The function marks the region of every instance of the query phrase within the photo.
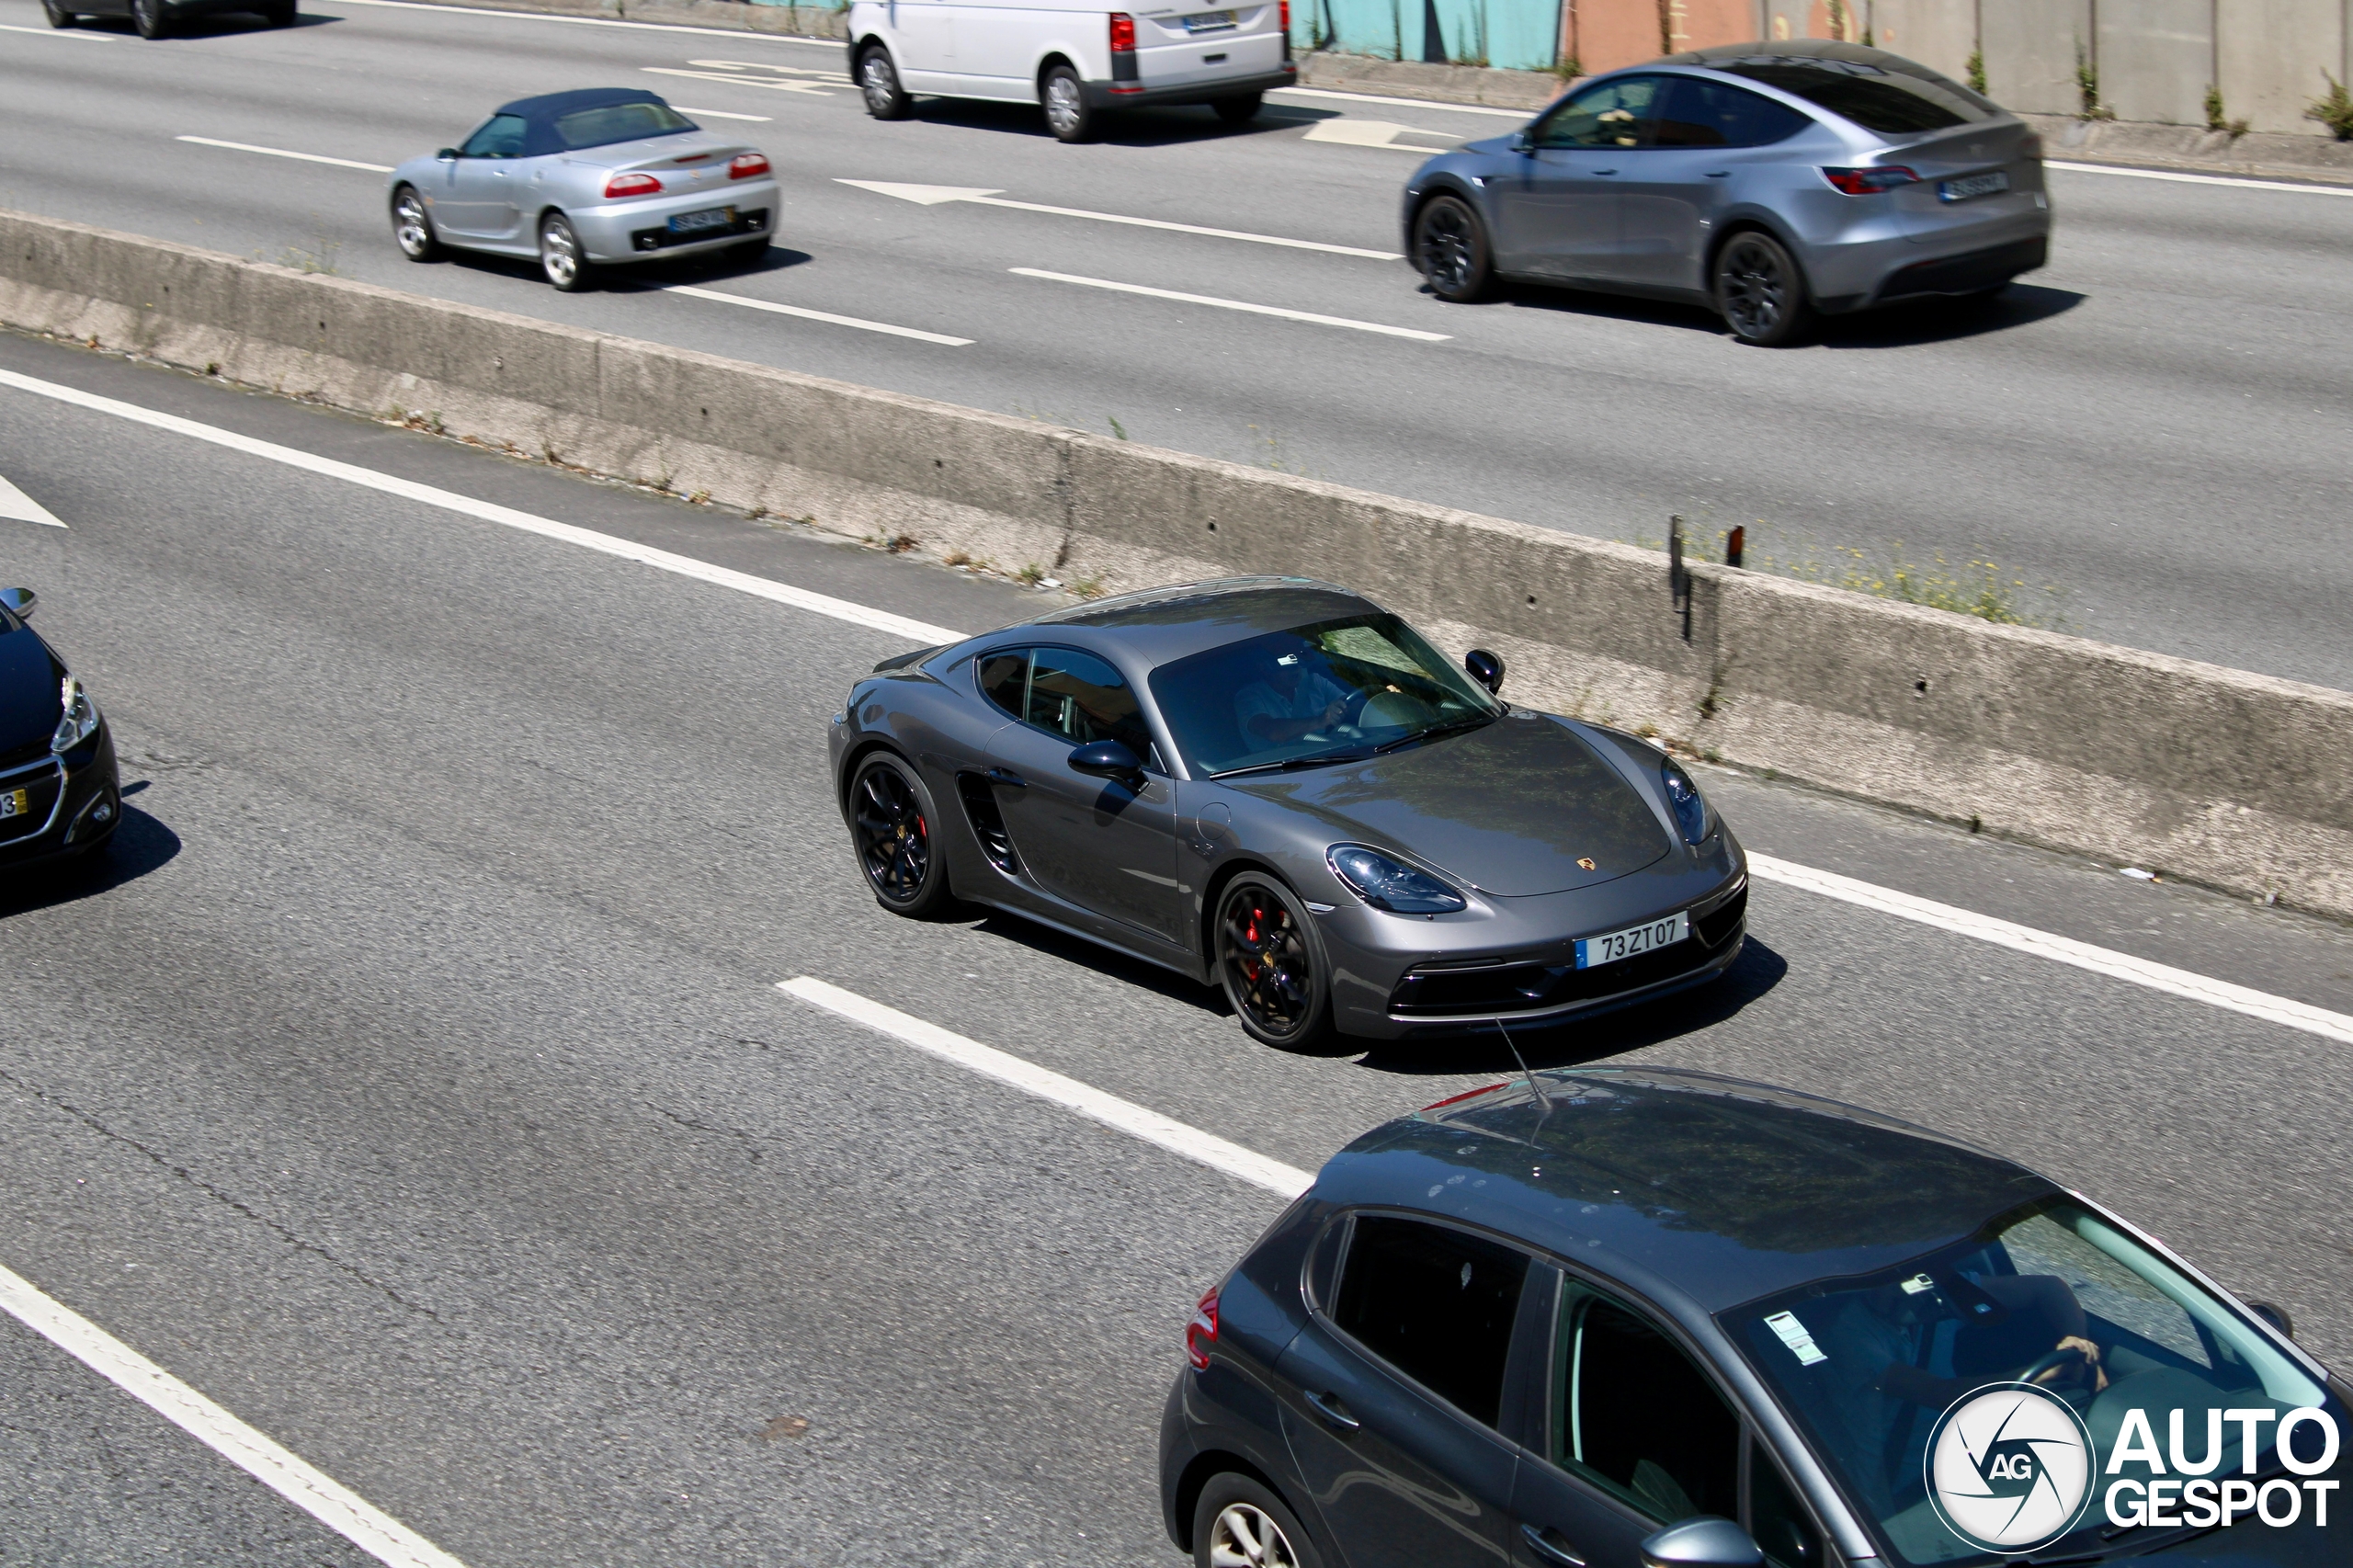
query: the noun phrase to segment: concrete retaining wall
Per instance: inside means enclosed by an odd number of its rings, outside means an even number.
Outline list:
[[[2353,918],[2353,695],[1722,568],[1697,565],[1688,619],[1672,608],[1658,553],[1011,418],[28,215],[0,211],[0,321],[373,414],[430,411],[447,432],[859,536],[913,532],[927,544],[1123,586],[1231,571],[1313,571],[1373,593],[1458,650],[1478,641],[1505,653],[1520,699],[1654,731],[1703,755],[2003,832]]]

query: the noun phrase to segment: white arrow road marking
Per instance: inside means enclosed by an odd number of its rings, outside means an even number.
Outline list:
[[[772,117],[699,108],[690,108],[684,106],[672,105],[679,113],[724,119],[765,123],[771,122]]]
[[[391,173],[392,166],[192,135],[178,135],[175,140],[184,142],[369,172]]]
[[[756,310],[952,347],[970,346],[974,340],[712,290],[689,285],[676,284],[660,286],[663,290]]]
[[[1031,268],[1015,267],[1007,270],[1016,275],[1319,324],[1323,324],[1426,342],[1449,341],[1450,335],[1317,313]]]
[[[823,78],[847,85],[851,83],[847,74],[837,69],[831,70],[796,67],[774,63],[708,59],[688,60],[688,65],[703,69],[726,72],[760,71]]]
[[[15,520],[63,528],[67,526],[5,477],[0,475],[0,519]]]
[[[4,1267],[0,1267],[0,1307],[358,1548],[393,1568],[465,1568],[462,1562],[127,1346]]]
[[[1451,142],[1461,140],[1445,133],[1411,126],[1376,120],[1342,118],[1319,121],[1306,130],[1303,141],[1415,153],[1426,157],[1449,149],[1409,144],[1397,140],[1403,134],[1439,139]]]
[[[1341,91],[1303,87],[1271,88],[1270,93],[1296,96],[1509,119],[1521,121],[1529,120],[1539,111],[1512,109],[1446,102],[1361,94]]]
[[[822,97],[837,96],[830,86],[809,82],[760,79],[715,72],[658,67],[642,67],[647,73],[728,83],[732,85]]]
[[[1004,1083],[1290,1199],[1312,1185],[1311,1174],[1006,1052],[822,981],[804,976],[777,983],[781,992],[888,1035],[941,1059]]]
[[[1129,215],[1109,213],[1001,199],[998,191],[990,188],[945,187],[838,178],[835,182],[926,206],[960,201],[1004,209],[1063,216],[1379,260],[1403,260],[1401,254],[1243,232],[1232,231]]]

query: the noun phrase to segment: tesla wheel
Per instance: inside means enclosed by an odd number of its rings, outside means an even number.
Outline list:
[[[850,788],[850,813],[861,869],[881,904],[893,913],[915,918],[928,915],[948,905],[951,899],[946,868],[936,836],[937,815],[927,790],[911,767],[894,754],[880,751],[860,765]]]
[[[1262,95],[1258,93],[1217,99],[1212,106],[1219,119],[1229,125],[1240,125],[1248,123],[1257,118],[1263,104]]]
[[[407,259],[420,263],[432,261],[440,256],[443,248],[434,231],[429,211],[422,196],[414,187],[404,185],[395,192],[392,208],[393,231],[396,244]]]
[[[1092,141],[1097,127],[1097,116],[1086,99],[1081,81],[1074,70],[1067,65],[1056,65],[1047,74],[1041,85],[1041,102],[1047,125],[1056,139],[1068,144]]]
[[[131,14],[134,29],[142,40],[155,40],[165,36],[171,26],[171,17],[162,0],[131,0]]]
[[[1452,302],[1469,302],[1484,296],[1493,279],[1490,248],[1483,223],[1474,210],[1459,197],[1439,196],[1423,207],[1415,221],[1412,260],[1436,295]]]
[[[872,118],[882,120],[893,120],[905,118],[910,109],[910,98],[904,89],[887,51],[880,47],[870,48],[860,58],[858,74],[858,85],[867,110]]]
[[[551,213],[542,221],[540,232],[540,257],[544,276],[556,290],[568,292],[580,291],[587,287],[594,272],[572,226],[562,213]]]
[[[54,28],[64,28],[74,27],[78,20],[78,14],[60,5],[57,0],[43,0],[43,13],[49,26]]]
[[[1221,898],[1214,938],[1220,981],[1245,1031],[1260,1042],[1291,1049],[1316,1042],[1327,1028],[1327,987],[1319,942],[1299,901],[1279,882],[1255,873],[1244,873],[1228,885]]]
[[[1200,1494],[1193,1520],[1194,1561],[1198,1568],[1321,1568],[1322,1562],[1293,1513],[1266,1487],[1247,1476],[1228,1472],[1212,1477]]]
[[[1744,343],[1760,347],[1780,347],[1796,340],[1813,317],[1802,276],[1789,252],[1769,234],[1751,230],[1735,235],[1719,255],[1715,267],[1714,292],[1717,305],[1733,336]]]

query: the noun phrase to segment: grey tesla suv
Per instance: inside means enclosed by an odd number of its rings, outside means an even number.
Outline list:
[[[1514,135],[1469,144],[1429,160],[1407,181],[1403,210],[1408,253],[1434,292],[1451,301],[1477,299],[1499,278],[1693,301],[1716,308],[1738,340],[1768,347],[1792,341],[1814,318],[1923,296],[1989,293],[2046,261],[2051,219],[2039,138],[2015,115],[1924,66],[1882,51],[1825,40],[1790,40],[1707,48],[1585,82]]]

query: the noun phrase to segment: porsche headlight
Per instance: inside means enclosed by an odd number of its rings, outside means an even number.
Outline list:
[[[1336,876],[1371,907],[1394,913],[1415,914],[1453,913],[1468,906],[1462,895],[1430,875],[1374,850],[1359,846],[1339,845],[1327,851],[1327,862]]]
[[[101,719],[97,706],[76,677],[68,675],[63,680],[61,692],[63,713],[52,737],[51,747],[53,754],[63,754],[87,740],[97,729]]]
[[[1682,835],[1688,844],[1696,846],[1704,843],[1715,832],[1711,813],[1697,785],[1677,765],[1669,760],[1662,765],[1662,782]]]

